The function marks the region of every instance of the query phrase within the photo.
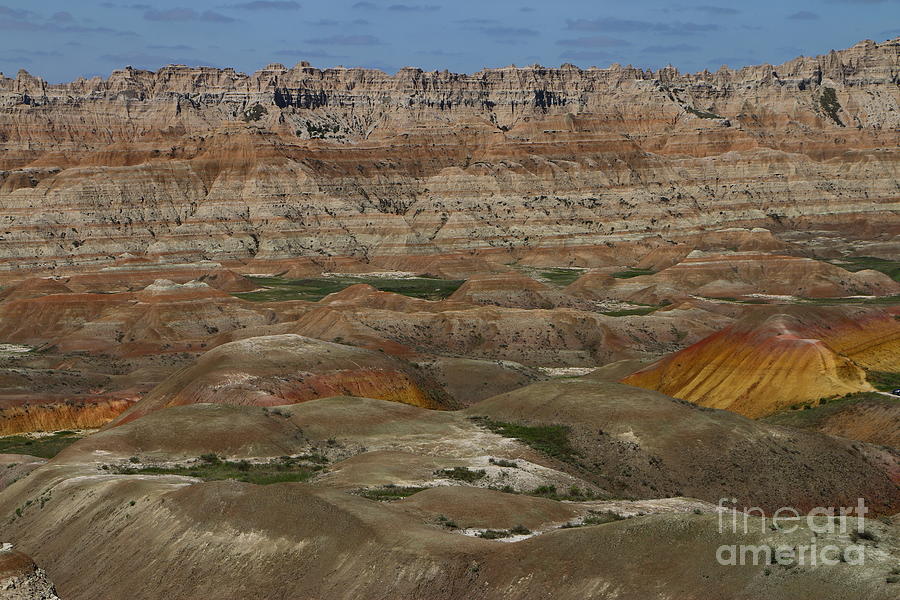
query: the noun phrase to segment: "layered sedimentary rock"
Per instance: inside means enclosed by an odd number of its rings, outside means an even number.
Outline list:
[[[190,368],[174,374],[116,420],[113,425],[127,422],[153,411],[167,407],[208,402],[256,406],[273,406],[296,403],[329,396],[350,395],[383,399],[434,409],[447,408],[443,395],[412,367],[399,360],[379,353],[290,334],[250,338],[222,345],[206,353]]]
[[[0,403],[0,435],[9,435],[24,432],[46,432],[73,429],[93,429],[103,426],[117,417],[137,401],[137,397],[121,399],[99,397],[95,399],[71,400],[61,399],[43,404],[40,400],[15,405],[5,398]]]
[[[53,344],[64,350],[89,351],[133,355],[169,352],[202,352],[205,347],[205,339],[217,333],[275,321],[275,315],[271,310],[240,300],[200,282],[178,284],[165,280],[159,280],[138,292],[118,294],[94,293],[57,293],[38,297],[17,299],[15,295],[0,303],[0,338],[7,341],[38,346]]]
[[[851,307],[758,307],[735,323],[697,343],[623,379],[624,383],[655,390],[705,406],[731,410],[750,417],[764,416],[793,405],[873,389],[866,379],[866,369],[900,372],[900,323],[890,311]]]
[[[675,264],[656,273],[623,279],[618,279],[603,271],[590,271],[568,286],[565,291],[578,297],[601,299],[608,298],[656,304],[665,301],[678,301],[693,295],[716,298],[731,298],[757,294],[823,298],[863,295],[886,296],[900,294],[900,284],[884,273],[866,269],[855,273],[828,263],[807,258],[754,252],[724,253],[694,251]]]
[[[531,426],[563,425],[569,428],[569,441],[579,457],[573,461],[591,475],[587,477],[615,495],[638,497],[685,495],[713,502],[732,493],[740,505],[750,506],[754,503],[768,511],[787,505],[806,511],[820,503],[853,501],[855,491],[871,487],[879,491],[864,495],[889,511],[900,499],[896,483],[898,459],[895,454],[860,445],[856,450],[848,440],[772,426],[720,410],[707,410],[660,394],[613,383],[579,379],[567,379],[538,383],[488,399],[466,409],[466,414]],[[806,472],[795,479],[781,480],[777,472],[797,472],[802,469]]]
[[[282,596],[331,599],[392,597],[461,600],[475,597],[535,600],[548,597],[576,600],[613,588],[622,599],[658,596],[661,579],[682,598],[730,598],[738,588],[749,598],[894,599],[888,578],[896,563],[897,528],[889,518],[865,520],[866,540],[855,540],[852,531],[812,531],[802,518],[794,531],[751,516],[746,532],[722,527],[714,503],[724,496],[771,512],[782,506],[848,506],[863,497],[873,516],[896,512],[900,492],[885,472],[897,466],[896,456],[871,445],[759,423],[729,412],[700,408],[645,390],[614,384],[569,380],[538,384],[490,399],[457,413],[364,398],[336,397],[265,410],[258,407],[197,404],[168,408],[83,439],[0,494],[5,535],[46,568],[67,600],[137,597],[263,599]],[[784,567],[761,560],[738,568],[714,560],[721,544],[808,545],[811,539],[842,552],[852,543],[865,543],[865,561],[848,578],[846,563]],[[210,481],[164,473],[173,464],[197,464],[197,455],[214,452],[250,469],[259,464],[295,465],[313,452],[324,454],[316,476],[306,481],[258,485],[236,481]],[[569,428],[560,442],[575,452],[554,457],[489,429],[473,417],[485,417],[526,426]],[[520,492],[548,486],[597,494],[564,502]],[[391,484],[411,496],[380,503],[365,495]],[[172,569],[172,560],[146,560],[148,547],[165,557],[188,557],[191,569]],[[473,532],[525,527],[528,533],[495,540]],[[453,469],[482,476],[474,481],[447,478]],[[670,491],[693,497],[659,498]]]
[[[572,66],[491,69],[468,75],[405,69],[394,75],[360,69],[269,66],[249,76],[227,69],[172,66],[152,72],[127,68],[101,78],[53,86],[24,72],[0,80],[0,204],[3,208],[0,248],[2,267],[15,273],[52,267],[87,268],[113,264],[122,253],[174,262],[199,260],[250,261],[260,271],[289,268],[292,259],[319,268],[334,258],[360,263],[424,264],[421,256],[475,252],[492,260],[601,266],[608,263],[607,244],[622,244],[639,259],[663,242],[719,227],[764,225],[774,228],[822,228],[886,238],[897,230],[898,135],[900,103],[897,81],[900,41],[866,42],[842,51],[786,63],[694,74],[618,67],[582,70]]]
[[[450,296],[449,300],[477,304],[522,308],[550,309],[558,307],[585,308],[590,307],[589,303],[564,293],[523,274],[507,274],[474,276],[470,278],[455,292]]]
[[[13,549],[12,544],[4,543],[0,548],[0,597],[4,600],[60,600],[52,583],[47,576],[44,570],[38,567],[30,557]]]

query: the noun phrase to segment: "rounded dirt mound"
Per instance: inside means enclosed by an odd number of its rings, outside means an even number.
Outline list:
[[[654,392],[620,384],[571,379],[542,382],[483,401],[465,410],[465,414],[486,418],[497,428],[498,424],[518,424],[533,428],[519,433],[548,448],[575,472],[622,497],[690,496],[715,503],[722,498],[737,498],[740,504],[772,510],[782,506],[795,506],[804,511],[816,506],[853,506],[858,497],[864,497],[871,508],[888,513],[900,510],[900,491],[888,474],[900,466],[900,455],[877,448],[820,434],[782,428],[759,423],[730,412],[704,408]],[[559,427],[555,432],[534,428]]]
[[[194,365],[173,375],[115,421],[113,425],[124,423],[160,408],[207,402],[255,406],[271,406],[291,404],[319,398],[343,395],[357,396],[388,400],[434,409],[446,408],[439,391],[425,383],[425,379],[412,366],[386,354],[290,334],[243,339],[219,346],[200,357]]]

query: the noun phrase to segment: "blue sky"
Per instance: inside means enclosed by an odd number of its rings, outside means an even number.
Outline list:
[[[802,54],[813,55],[849,46],[862,39],[882,40],[900,36],[900,0],[757,0],[753,2],[633,0],[628,1],[572,0],[510,2],[493,0],[172,0],[137,2],[123,0],[0,0],[0,71],[12,77],[21,67],[54,83],[108,72],[126,65],[154,69],[169,63],[231,66],[248,73],[274,61],[290,66],[303,59],[319,67],[341,65],[379,68],[392,72],[406,65],[463,72],[512,64],[557,66],[568,61],[583,67],[617,63],[656,68],[670,63],[684,70],[714,69],[725,63],[733,67],[766,62],[776,64]]]

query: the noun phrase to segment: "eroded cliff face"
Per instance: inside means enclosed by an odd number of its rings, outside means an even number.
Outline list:
[[[675,239],[726,226],[840,230],[887,237],[899,229],[900,39],[877,44],[868,40],[844,51],[772,65],[685,75],[671,68],[653,72],[627,67],[581,70],[573,66],[490,69],[470,75],[404,69],[393,76],[372,70],[271,65],[251,75],[211,68],[167,67],[154,72],[125,68],[109,76],[54,86],[24,72],[0,80],[0,265],[4,270],[103,267],[125,252],[171,262],[204,259],[249,261],[263,271],[300,258],[318,264],[335,257],[366,265],[390,259],[469,252],[495,260],[599,266],[597,248],[655,238]]]

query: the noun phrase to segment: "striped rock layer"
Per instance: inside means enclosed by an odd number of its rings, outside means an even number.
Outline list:
[[[600,266],[611,244],[658,243],[724,227],[829,229],[876,238],[897,232],[900,128],[900,39],[877,44],[868,40],[840,52],[773,65],[683,75],[671,67],[657,72],[618,66],[582,70],[573,66],[488,69],[470,75],[405,68],[393,76],[374,70],[272,65],[250,75],[224,69],[169,66],[154,72],[125,68],[108,77],[52,85],[21,70],[15,78],[0,77],[0,270],[101,269],[123,254],[178,263],[205,259],[247,262],[263,271],[286,265],[419,265],[423,256],[477,254],[495,261]]]
[[[866,379],[866,370],[900,372],[900,324],[891,310],[851,307],[766,306],[756,308],[735,323],[693,345],[625,378],[623,383],[654,390],[705,406],[733,411],[751,417],[766,416],[796,404],[873,389]]]

